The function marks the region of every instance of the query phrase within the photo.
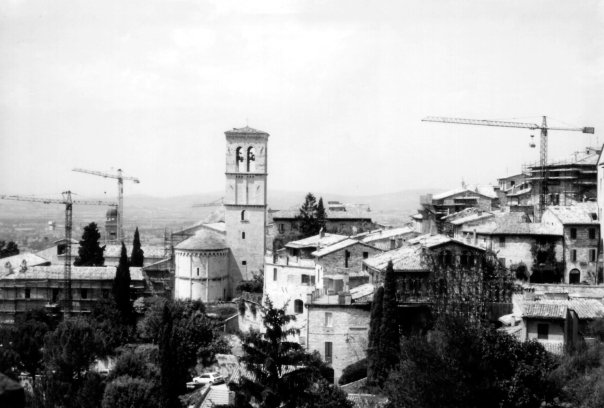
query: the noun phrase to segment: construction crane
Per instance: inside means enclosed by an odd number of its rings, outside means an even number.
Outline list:
[[[552,130],[561,131],[577,131],[593,135],[595,131],[594,127],[556,127],[548,126],[546,116],[543,116],[541,125],[534,123],[471,119],[440,117],[427,117],[421,120],[427,122],[434,122],[458,124],[499,127],[523,128],[534,130],[540,130],[541,135],[540,142],[540,170],[539,199],[537,215],[539,221],[545,209],[547,190],[547,175],[546,171],[548,151],[548,131]],[[531,140],[531,147],[535,146]]]
[[[117,243],[124,241],[123,222],[123,181],[126,180],[132,181],[137,184],[141,181],[135,177],[127,177],[123,176],[121,169],[118,169],[116,174],[113,174],[104,172],[89,170],[78,168],[74,168],[73,171],[78,172],[100,176],[106,178],[112,178],[117,179],[118,183],[118,194],[117,217],[117,224],[118,228],[117,235]]]
[[[0,195],[0,199],[33,202],[40,202],[46,204],[65,204],[65,230],[66,248],[64,266],[64,282],[65,286],[64,311],[69,316],[72,310],[71,275],[71,263],[72,254],[71,250],[72,244],[72,225],[73,221],[72,214],[72,208],[73,204],[82,205],[99,205],[116,206],[117,203],[102,201],[73,200],[71,196],[71,191],[66,191],[62,193],[63,199],[54,199],[25,196],[11,195]]]
[[[224,204],[224,197],[222,197],[218,199],[211,202],[205,203],[201,203],[193,204],[192,206],[193,208],[204,207],[216,207],[223,206]]]

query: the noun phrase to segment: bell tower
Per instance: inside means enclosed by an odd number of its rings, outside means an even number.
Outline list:
[[[246,126],[242,128],[235,128],[225,132],[226,138],[226,186],[224,202],[225,211],[226,239],[231,251],[231,256],[229,262],[229,272],[231,293],[241,280],[250,280],[255,273],[262,269],[264,264],[267,202],[267,145],[269,134]]]

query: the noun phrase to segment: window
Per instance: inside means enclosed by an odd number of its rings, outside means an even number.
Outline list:
[[[55,288],[53,288],[52,291],[52,302],[55,303],[58,301],[59,295],[59,289]]]
[[[86,289],[80,289],[80,295],[81,299],[87,299],[88,297],[88,290]]]
[[[255,172],[256,168],[255,167],[255,150],[253,146],[249,146],[247,150],[247,172]]]
[[[241,212],[241,221],[245,221],[246,219],[246,212],[247,211],[243,210]]]
[[[299,299],[298,299],[294,301],[294,312],[295,314],[299,314],[303,313],[303,301]]]
[[[26,288],[25,291],[25,299],[30,299],[31,294],[31,290],[28,288]]]
[[[245,239],[245,232],[242,232],[242,239]]]
[[[309,282],[309,275],[303,275],[305,274],[301,275],[301,282],[302,284],[306,284],[306,286]]]
[[[505,238],[504,236],[500,236],[499,239],[499,246],[501,247],[505,247]]]
[[[196,269],[197,276],[201,275],[200,274],[200,269],[198,266]]]
[[[325,312],[325,326],[328,327],[333,327],[332,314],[332,312]]]
[[[279,233],[284,233],[285,231],[285,225],[283,223],[279,223],[278,225],[278,229]]]
[[[539,324],[537,325],[538,339],[548,340],[549,330],[549,325],[547,324]]]
[[[277,268],[273,268],[273,280],[276,281],[277,281],[277,275],[278,277]]]
[[[66,244],[59,244],[57,247],[57,255],[62,255],[66,253],[66,248],[67,248]]]
[[[344,267],[347,268],[349,267],[349,263],[350,253],[348,250],[345,250],[345,262]]]
[[[333,347],[332,342],[325,342],[325,361],[328,363],[332,363],[332,357]]]
[[[396,240],[394,239],[390,239],[390,248],[391,250],[396,249]]]
[[[576,262],[577,258],[577,251],[573,249],[573,250],[570,251],[570,254],[571,262]]]
[[[577,237],[577,229],[575,228],[570,228],[570,239],[576,239]]]
[[[244,261],[242,261],[242,265],[245,266],[247,265],[247,263],[244,259]]]
[[[367,259],[369,255],[369,253],[367,252],[363,252],[363,259]]]
[[[594,249],[590,249],[589,252],[589,256],[590,262],[595,262],[596,260],[596,250]]]
[[[311,282],[310,280],[311,285],[315,285],[316,282],[315,277],[316,276],[311,276],[310,278]]]
[[[596,238],[596,229],[594,228],[590,228],[589,231],[589,239],[593,239],[592,240]]]

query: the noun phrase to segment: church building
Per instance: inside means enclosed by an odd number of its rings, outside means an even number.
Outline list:
[[[249,127],[226,130],[226,179],[224,203],[224,223],[199,224],[186,230],[189,237],[174,246],[175,266],[175,286],[174,291],[176,299],[190,299],[212,302],[231,298],[239,281],[252,279],[254,273],[261,271],[264,265],[267,201],[267,145],[269,134]]]

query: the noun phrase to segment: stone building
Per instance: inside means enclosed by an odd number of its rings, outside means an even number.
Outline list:
[[[497,213],[492,217],[484,219],[481,223],[475,224],[471,223],[463,224],[456,237],[466,242],[493,251],[505,267],[513,271],[519,279],[526,280],[530,274],[530,281],[536,283],[562,283],[564,279],[563,267],[564,257],[564,242],[562,238],[563,231],[561,226],[556,224],[536,223],[530,223],[524,213]]]
[[[307,304],[309,325],[305,334],[309,351],[318,351],[324,361],[330,365],[334,371],[335,384],[341,376],[343,369],[349,365],[366,357],[366,352],[368,345],[368,336],[370,317],[370,302],[365,302],[346,304],[334,304],[319,299]]]
[[[602,271],[598,267],[598,263],[600,243],[600,221],[598,217],[598,206],[595,202],[580,203],[570,206],[551,206],[543,213],[542,224],[553,226],[563,230],[565,268],[564,273],[564,282],[574,284],[583,283],[598,284],[603,282]]]
[[[407,226],[403,227],[400,227],[388,229],[379,229],[354,237],[356,238],[360,238],[362,243],[368,244],[384,251],[392,250],[403,246],[408,240],[417,236],[418,234],[412,227]]]
[[[264,270],[264,257],[266,250],[265,240],[267,220],[267,183],[268,133],[247,127],[225,131],[226,149],[225,196],[224,200],[225,214],[224,223],[197,224],[171,235],[175,246],[175,297],[181,299],[197,299],[207,302],[230,299],[234,294],[235,289],[242,280],[251,280],[254,274]]]
[[[372,221],[370,207],[360,204],[344,204],[337,201],[328,201],[325,208],[326,218],[325,232],[334,234],[349,235],[354,235],[376,229],[378,225]],[[274,237],[273,242],[273,250],[277,250],[283,247],[287,242],[300,239],[299,222],[297,218],[300,212],[298,207],[292,209],[277,211],[272,214],[272,220],[273,230],[270,234]]]
[[[65,297],[64,265],[54,265],[52,266],[37,266],[22,268],[16,271],[5,271],[0,277],[0,323],[13,323],[15,316],[37,308],[49,308],[54,309]],[[102,299],[110,298],[116,267],[71,267],[72,313],[77,314],[90,312],[95,303]],[[143,294],[145,282],[140,268],[130,267],[132,294],[134,298]]]

